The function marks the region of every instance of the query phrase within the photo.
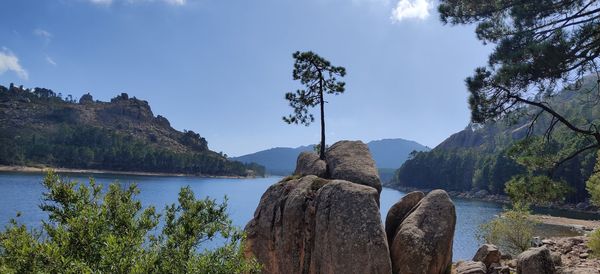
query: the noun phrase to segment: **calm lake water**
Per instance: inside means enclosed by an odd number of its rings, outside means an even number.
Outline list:
[[[282,178],[278,177],[247,179],[234,179],[183,177],[125,176],[126,175],[93,174],[97,182],[105,185],[116,180],[124,184],[137,183],[141,192],[138,197],[145,206],[154,205],[159,209],[176,202],[178,193],[181,187],[190,185],[197,198],[209,197],[222,201],[224,197],[228,196],[228,210],[234,224],[243,228],[251,218],[262,195],[267,188]],[[22,212],[17,221],[31,227],[39,226],[41,220],[46,218],[38,206],[41,202],[41,193],[45,190],[41,184],[43,174],[5,173],[0,173],[0,227],[4,228],[11,218],[15,218],[17,212]],[[480,224],[488,221],[501,212],[502,206],[495,203],[461,200],[454,200],[457,213],[457,223],[454,244],[453,260],[471,259],[479,245],[475,238],[475,231]],[[384,219],[388,209],[406,193],[384,187],[381,196],[381,213]],[[89,175],[75,174],[68,174],[68,178],[87,183]]]

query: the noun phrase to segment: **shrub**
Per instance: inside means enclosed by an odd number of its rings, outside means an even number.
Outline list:
[[[189,187],[181,188],[177,203],[166,207],[163,221],[159,227],[161,217],[153,207],[142,209],[141,202],[135,198],[139,191],[135,185],[124,187],[115,183],[111,184],[106,192],[90,178],[89,185],[64,180],[50,171],[42,182],[48,191],[43,194],[42,210],[48,214],[48,221],[43,221],[41,229],[29,229],[13,220],[0,235],[0,273],[258,273],[259,267],[255,260],[243,258],[243,234],[233,226],[226,213],[226,202],[219,204],[209,198],[197,200]],[[226,240],[224,245],[214,249],[200,251],[201,244],[219,236]]]
[[[498,217],[487,223],[481,224],[477,232],[477,238],[480,242],[493,244],[499,247],[503,253],[507,253],[512,255],[516,255],[528,249],[531,245],[531,241],[534,235],[536,223],[530,219],[530,214],[526,206],[518,204],[515,204],[511,210],[506,210]]]
[[[592,251],[593,255],[596,257],[600,257],[600,229],[596,229],[596,230],[592,232],[589,236],[588,240],[588,246]]]
[[[592,174],[586,182],[586,189],[590,195],[591,197],[591,201],[594,205],[599,206],[600,206],[600,149],[597,153],[597,157],[595,166],[593,170]]]

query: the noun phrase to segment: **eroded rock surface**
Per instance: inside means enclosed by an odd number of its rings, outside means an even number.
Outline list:
[[[433,190],[420,200],[413,210],[402,222],[399,227],[395,236],[390,250],[393,269],[393,273],[404,274],[437,274],[446,273],[451,266],[453,239],[456,221],[456,215],[454,205],[445,191],[441,190]]]
[[[380,219],[377,201],[378,192],[373,188],[339,180],[327,180],[313,176],[304,177],[280,182],[270,187],[263,196],[253,218],[246,227],[247,237],[247,255],[254,255],[263,266],[263,273],[391,273],[391,264],[384,230]]]
[[[318,154],[314,152],[302,152],[298,157],[296,167],[294,174],[299,176],[314,175],[322,178],[326,178],[328,176],[327,171],[327,163],[319,158]]]
[[[395,236],[398,228],[402,222],[425,195],[423,192],[418,191],[414,191],[409,193],[403,197],[395,204],[390,208],[387,214],[385,222],[385,229],[389,245],[393,244],[393,239]]]
[[[358,184],[365,185],[375,188],[379,194],[381,193],[382,187],[377,168],[367,145],[360,141],[339,141],[331,146],[326,152],[326,160],[330,178],[345,180]]]
[[[518,255],[517,260],[517,274],[552,274],[556,273],[555,267],[551,257],[550,251],[545,247],[541,247],[537,248],[531,248]]]

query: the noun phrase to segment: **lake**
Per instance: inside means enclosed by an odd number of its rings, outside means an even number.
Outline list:
[[[242,179],[214,178],[142,176],[134,176],[103,174],[92,175],[98,183],[105,185],[116,180],[124,184],[137,183],[140,190],[139,198],[144,206],[154,205],[159,209],[176,202],[180,188],[189,185],[193,190],[197,198],[209,197],[222,201],[226,195],[228,199],[228,210],[234,224],[243,228],[251,218],[262,195],[267,188],[281,179],[281,177]],[[44,213],[37,207],[41,202],[41,194],[44,190],[41,183],[43,174],[9,173],[0,173],[0,227],[4,228],[11,218],[15,218],[18,211],[22,214],[18,221],[30,227],[39,226],[41,220],[46,218]],[[480,224],[488,221],[501,212],[503,206],[495,203],[455,199],[457,222],[454,243],[453,261],[471,259],[479,246],[475,236],[476,229]],[[393,189],[383,188],[381,195],[381,213],[384,219],[389,208],[402,197],[406,194]],[[87,183],[89,175],[75,174],[68,174],[68,178]]]

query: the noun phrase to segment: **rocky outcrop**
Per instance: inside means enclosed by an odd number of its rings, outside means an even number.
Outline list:
[[[376,166],[367,145],[360,141],[341,141],[332,145],[326,152],[326,160],[329,174],[329,178],[345,180],[358,184],[365,185],[375,188],[381,194],[382,187]]]
[[[452,247],[456,218],[454,205],[445,191],[435,190],[426,195],[421,192],[410,193],[393,206],[387,214],[385,231],[381,222],[379,207],[379,197],[381,186],[374,163],[367,147],[361,142],[342,141],[333,145],[326,153],[326,164],[313,152],[302,153],[298,158],[295,174],[272,186],[263,195],[253,218],[245,228],[247,234],[246,255],[255,257],[263,266],[262,273],[364,273],[437,274],[448,273],[451,267]]]
[[[395,204],[390,208],[387,214],[385,222],[385,229],[388,242],[390,246],[393,242],[393,238],[394,238],[399,227],[402,222],[418,203],[425,195],[423,192],[416,191],[409,193],[403,197]]]
[[[254,255],[263,266],[262,273],[391,273],[391,264],[385,234],[379,215],[377,200],[378,194],[375,189],[341,180],[326,180],[312,175],[296,179],[284,180],[270,187],[263,196],[253,218],[246,227],[247,237],[246,249],[247,255]]]
[[[294,174],[299,176],[314,175],[323,178],[327,178],[328,174],[327,173],[327,163],[319,158],[318,154],[314,152],[303,152],[298,155],[296,167]]]
[[[489,244],[485,244],[480,247],[476,253],[473,258],[473,261],[483,262],[485,264],[486,268],[491,268],[489,267],[493,264],[500,264],[501,254],[498,248],[494,245]]]
[[[377,203],[378,193],[372,188],[340,180],[334,180],[322,187],[317,195],[316,218],[314,246],[311,257],[310,273],[390,273],[391,265],[385,233],[382,226]]]
[[[549,250],[545,247],[541,247],[537,248],[531,248],[517,256],[517,274],[552,274],[556,273],[555,267]]]
[[[481,262],[477,261],[478,262],[472,261],[461,261],[456,264],[456,274],[485,274],[487,273],[487,269],[485,264]]]
[[[88,94],[85,94],[80,97],[79,104],[89,104],[94,102],[93,97],[90,93],[86,93]]]
[[[434,190],[421,199],[410,213],[401,223],[393,239],[390,250],[393,270],[393,273],[408,274],[436,274],[445,273],[451,267],[453,239],[456,221],[456,215],[454,205],[445,191],[441,190]]]

